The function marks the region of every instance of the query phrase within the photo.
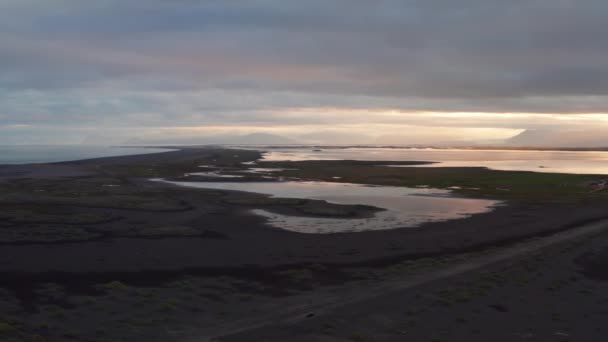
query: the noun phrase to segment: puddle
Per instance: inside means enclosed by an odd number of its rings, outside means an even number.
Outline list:
[[[216,178],[241,178],[244,176],[240,175],[230,175],[222,174],[215,172],[198,172],[194,173],[189,173],[185,175],[188,176],[200,176]]]
[[[371,218],[356,219],[301,217],[272,213],[258,208],[252,212],[267,218],[269,224],[275,227],[301,233],[334,233],[392,229],[418,226],[422,223],[464,218],[471,215],[490,211],[502,202],[490,200],[452,197],[450,191],[428,188],[415,188],[380,186],[329,182],[288,181],[284,182],[170,182],[181,186],[240,191],[268,194],[274,197],[289,198],[300,198],[322,200],[333,203],[354,205],[358,204],[378,207],[386,210],[377,213]]]
[[[260,173],[264,174],[265,173],[278,172],[292,170],[296,170],[298,169],[278,168],[260,168],[252,167],[254,168],[249,168],[245,170],[241,171],[243,172],[260,174]]]

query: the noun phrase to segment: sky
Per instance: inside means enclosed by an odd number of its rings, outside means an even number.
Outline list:
[[[261,133],[282,135],[301,142],[332,143],[427,144],[458,141],[492,143],[526,131],[551,132],[563,137],[587,137],[585,142],[574,139],[563,144],[601,144],[608,121],[608,40],[605,35],[608,4],[605,0],[313,0],[301,1],[279,0],[115,0],[93,1],[69,0],[0,0],[0,144],[96,144],[162,140]]]

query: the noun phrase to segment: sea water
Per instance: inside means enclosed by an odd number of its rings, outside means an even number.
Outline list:
[[[47,146],[39,145],[28,145],[26,146],[0,146],[0,165],[5,164],[17,164],[40,163],[59,162],[95,158],[117,156],[142,154],[170,151],[166,149],[135,147],[91,146],[81,145],[51,145]]]

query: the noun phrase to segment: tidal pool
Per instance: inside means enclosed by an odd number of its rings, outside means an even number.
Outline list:
[[[464,218],[472,215],[490,211],[502,203],[498,201],[453,197],[449,191],[429,188],[414,188],[383,186],[375,186],[344,183],[301,181],[287,181],[283,182],[170,182],[181,186],[260,193],[282,198],[297,198],[321,200],[337,204],[358,205],[368,205],[384,209],[370,218],[341,218],[307,217],[278,214],[261,209],[252,210],[256,214],[266,217],[269,224],[275,227],[301,233],[335,233],[415,227],[424,223]]]
[[[241,178],[244,176],[240,175],[229,175],[223,174],[216,172],[196,172],[194,173],[187,173],[186,176],[201,176],[213,178]]]

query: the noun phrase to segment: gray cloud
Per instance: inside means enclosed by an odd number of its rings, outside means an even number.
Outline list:
[[[250,1],[161,1],[109,0],[104,2],[15,0],[0,3],[0,118],[5,124],[82,125],[186,126],[190,125],[267,124],[271,125],[324,123],[326,116],[299,118],[279,113],[285,108],[393,109],[402,111],[579,113],[608,112],[608,42],[605,38],[605,20],[608,15],[608,2],[597,0],[517,0],[513,1],[453,0],[365,1],[361,0],[307,1],[254,0]]]

